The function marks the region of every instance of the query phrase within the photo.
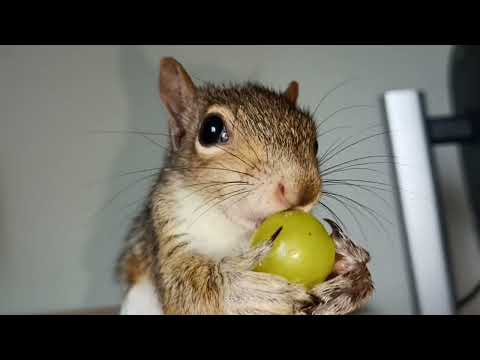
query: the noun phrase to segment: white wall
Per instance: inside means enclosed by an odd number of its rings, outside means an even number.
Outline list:
[[[165,113],[159,101],[157,90],[158,63],[161,56],[175,56],[198,79],[217,81],[254,79],[264,81],[274,86],[285,87],[291,79],[299,80],[301,87],[300,103],[313,107],[324,94],[339,82],[351,77],[358,78],[335,92],[323,102],[317,113],[319,120],[343,106],[362,104],[376,105],[383,89],[412,87],[426,90],[430,113],[444,114],[449,111],[446,74],[449,46],[310,46],[306,47],[278,46],[151,46],[147,47],[85,46],[2,46],[0,53],[0,313],[37,312],[64,310],[118,304],[120,292],[113,279],[112,269],[131,217],[140,203],[131,203],[142,198],[149,182],[137,183],[119,196],[104,209],[103,205],[120,190],[143,175],[117,176],[124,171],[161,166],[161,149],[134,135],[88,133],[97,130],[121,130],[137,128],[153,131],[165,130]],[[404,256],[395,210],[388,210],[380,200],[368,193],[345,189],[342,194],[354,195],[356,199],[385,214],[394,224],[388,226],[388,236],[376,229],[368,219],[360,218],[368,241],[363,240],[351,216],[340,206],[335,207],[353,234],[373,255],[372,267],[377,293],[368,310],[379,314],[405,314],[413,311]],[[442,160],[443,187],[453,200],[449,215],[457,221],[450,227],[467,235],[452,248],[457,259],[453,264],[459,269],[459,289],[465,293],[477,277],[473,270],[478,255],[472,247],[475,234],[465,226],[469,213],[461,194],[461,176],[451,176],[458,171],[456,151],[448,148],[437,151]],[[337,137],[354,134],[372,124],[380,124],[379,109],[356,109],[338,114],[325,125],[325,129],[347,124],[355,129],[339,129],[325,136],[319,145],[323,150]],[[385,154],[386,150],[382,136],[352,150],[339,160],[359,156]],[[388,171],[388,166],[377,166],[380,171]],[[392,203],[391,193],[382,194]]]

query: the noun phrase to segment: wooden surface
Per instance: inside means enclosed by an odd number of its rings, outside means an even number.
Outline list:
[[[120,310],[120,306],[114,306],[110,307],[108,307],[89,309],[77,310],[58,312],[48,314],[50,315],[118,315]]]

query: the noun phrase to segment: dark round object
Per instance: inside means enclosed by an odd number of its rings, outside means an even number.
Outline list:
[[[200,129],[199,134],[199,141],[201,145],[207,147],[215,145],[227,143],[229,139],[229,135],[225,125],[224,120],[220,116],[216,115],[211,115],[205,118]]]

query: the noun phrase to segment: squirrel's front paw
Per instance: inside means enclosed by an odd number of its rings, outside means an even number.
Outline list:
[[[310,290],[310,292],[317,300],[318,304],[310,308],[309,312],[313,315],[343,315],[351,313],[355,311],[368,302],[373,294],[374,288],[368,268],[367,270],[366,266],[363,270],[353,271],[338,275]]]
[[[234,314],[281,315],[294,315],[301,311],[303,308],[312,304],[312,297],[306,291],[305,287],[290,283],[282,278],[268,274],[250,271],[231,273],[227,275],[227,279],[224,283],[224,298],[225,310],[227,314]]]
[[[237,257],[229,257],[222,260],[219,265],[219,273],[221,274],[225,313],[230,314],[251,314],[292,315],[300,312],[302,308],[312,304],[312,297],[308,294],[303,286],[293,284],[278,276],[252,271],[263,258],[269,253],[273,246],[274,241],[280,232],[281,228],[272,235],[270,240],[259,246],[248,251],[242,255]]]
[[[374,287],[370,272],[367,267],[370,257],[366,250],[356,245],[345,235],[337,224],[331,220],[325,219],[332,228],[332,232],[331,236],[335,243],[336,247],[336,261],[332,275],[330,279],[314,287],[310,292],[317,300],[318,304],[310,308],[310,313],[314,315],[324,315],[347,314],[357,310],[369,301],[374,291]]]

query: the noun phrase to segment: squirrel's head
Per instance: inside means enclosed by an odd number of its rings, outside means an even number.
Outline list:
[[[203,200],[203,208],[197,210],[198,215],[212,207],[219,209],[230,219],[248,228],[253,228],[267,216],[283,210],[297,208],[309,211],[319,200],[322,185],[317,156],[318,147],[316,125],[311,115],[297,106],[298,83],[293,81],[283,93],[253,83],[220,87],[209,84],[200,87],[196,87],[185,70],[174,58],[163,58],[160,67],[160,96],[169,114],[170,156],[169,170],[174,172],[183,189]]]

